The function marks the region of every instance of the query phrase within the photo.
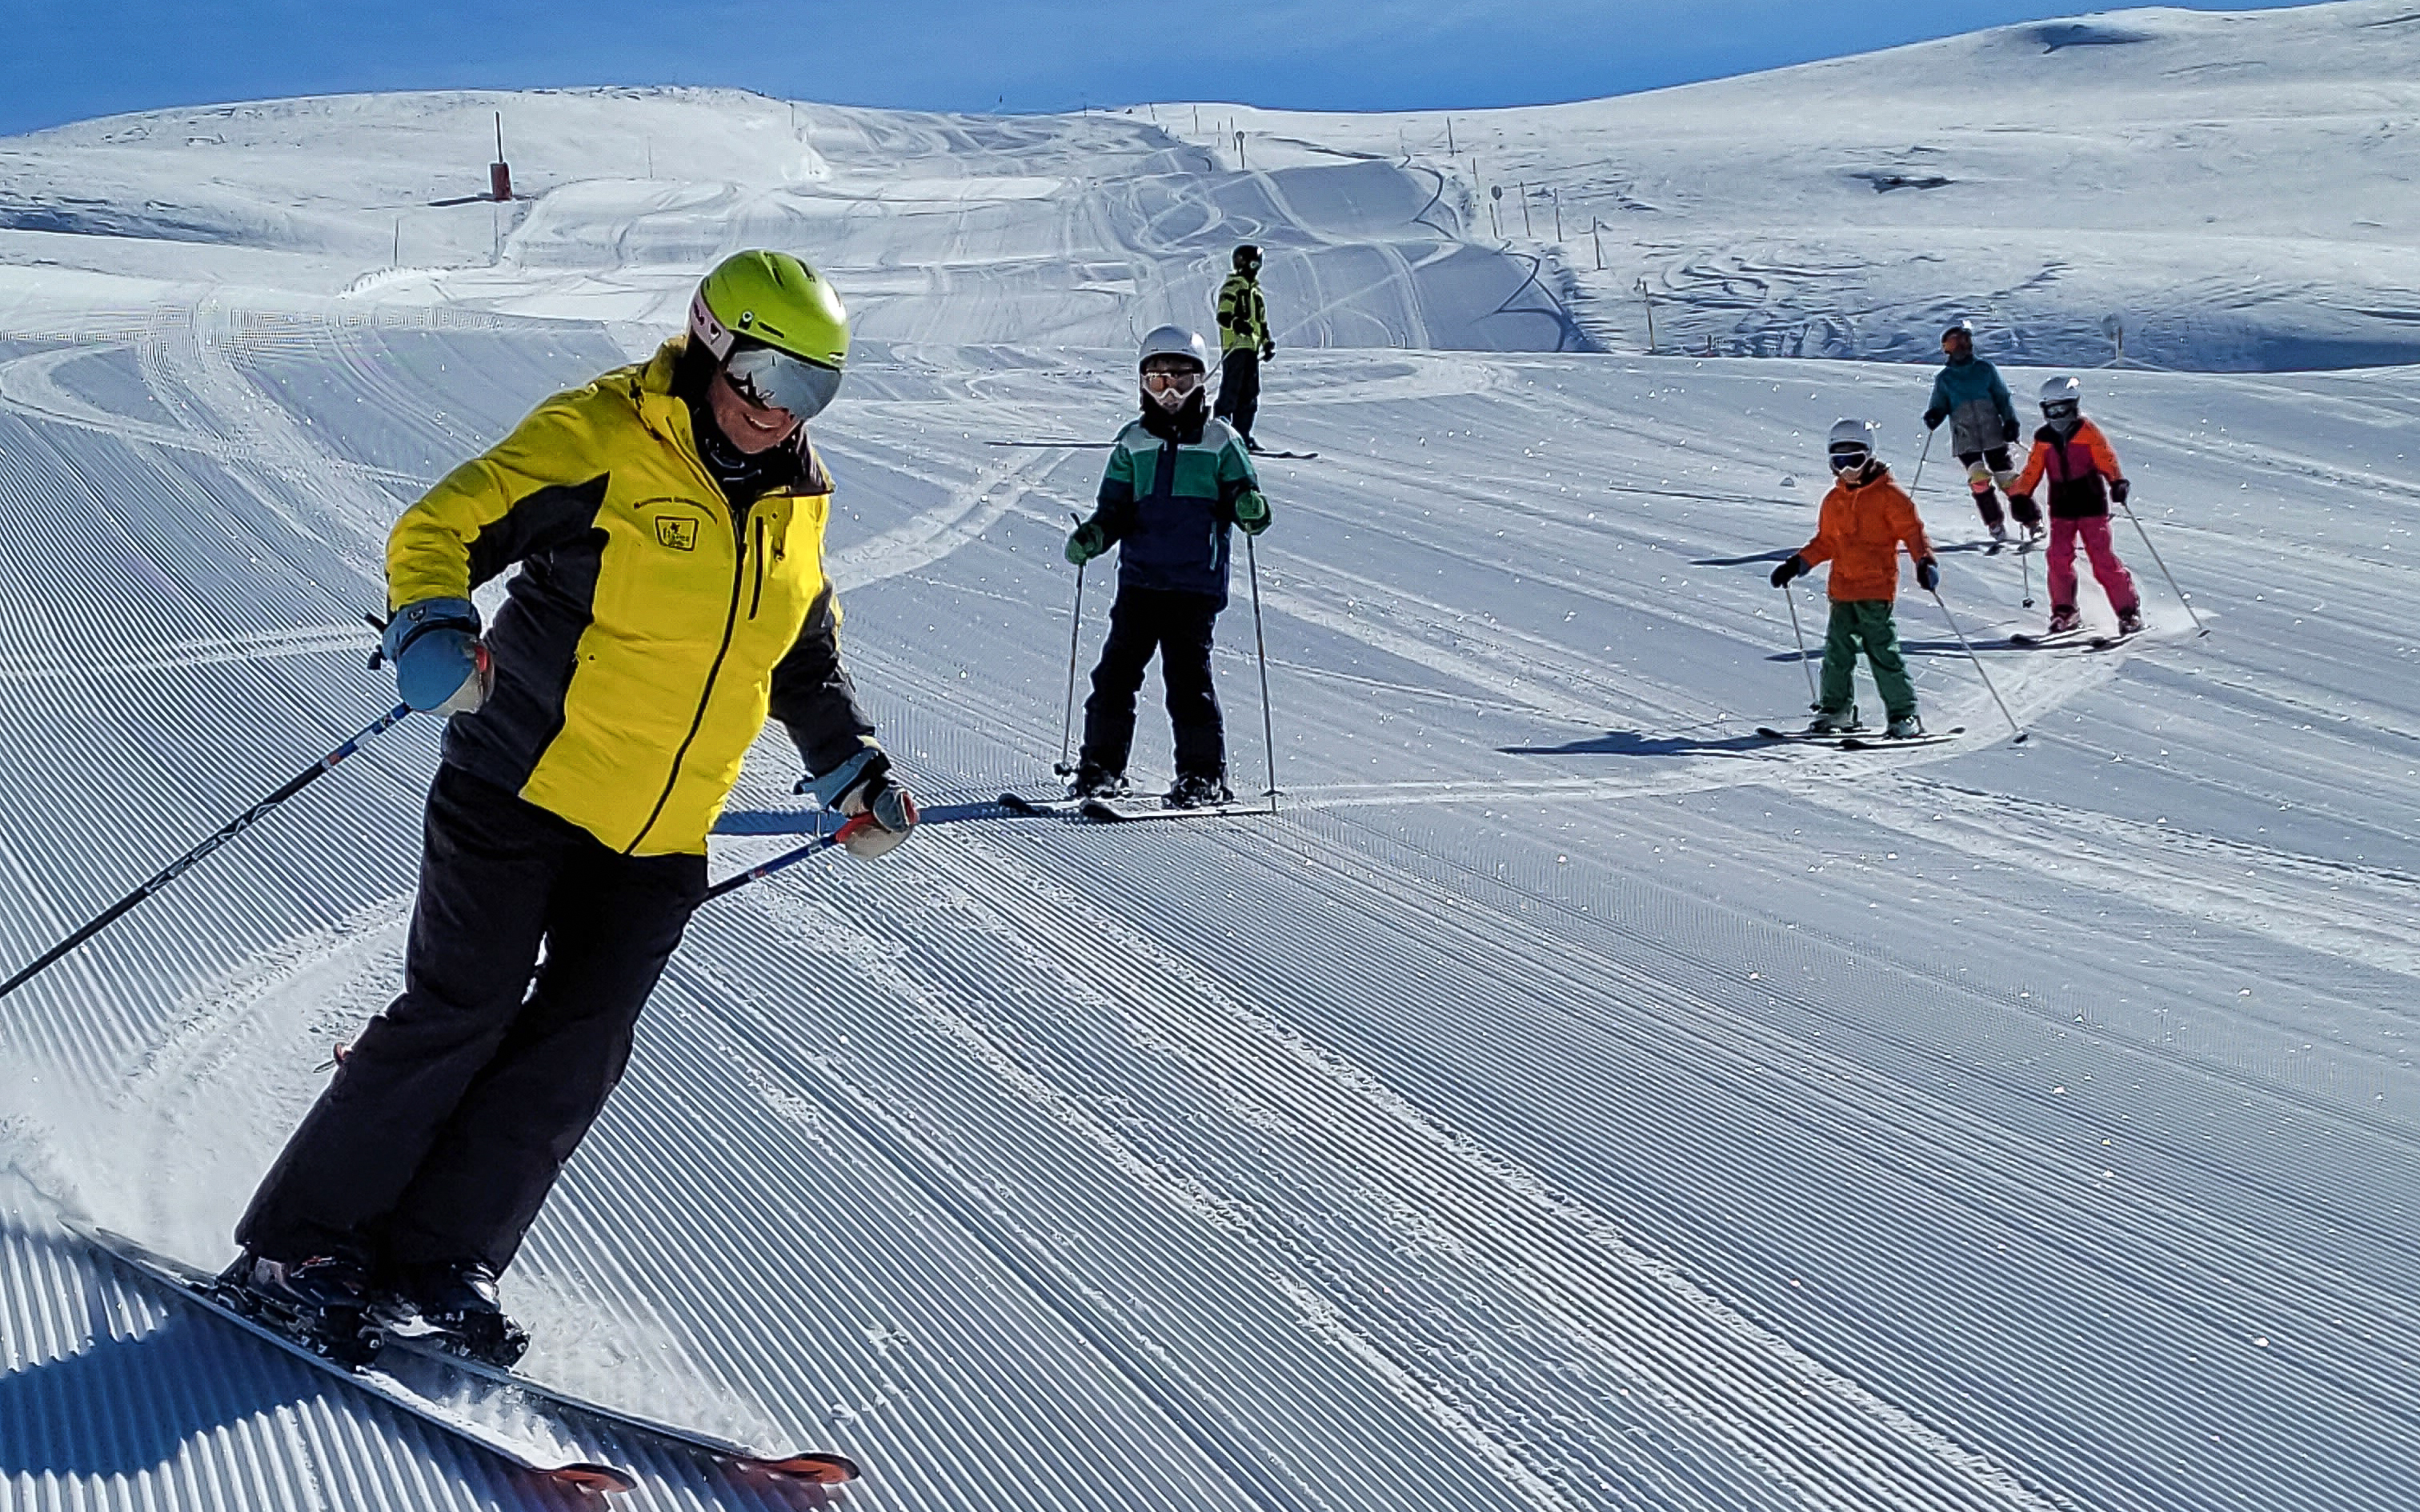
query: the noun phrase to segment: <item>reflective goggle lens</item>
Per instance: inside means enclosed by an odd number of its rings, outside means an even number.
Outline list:
[[[1828,454],[1831,469],[1836,471],[1845,471],[1863,467],[1871,455],[1870,450],[1863,447],[1833,447]]]
[[[2073,399],[2044,402],[2041,408],[2046,419],[2053,421],[2074,419],[2079,414],[2079,403]]]
[[[724,371],[734,389],[749,403],[759,408],[779,409],[802,421],[816,415],[832,401],[845,375],[839,370],[767,347],[752,346],[735,350],[724,364]]]
[[[1203,376],[1188,369],[1180,371],[1148,371],[1141,375],[1143,386],[1154,393],[1188,393],[1202,383]]]

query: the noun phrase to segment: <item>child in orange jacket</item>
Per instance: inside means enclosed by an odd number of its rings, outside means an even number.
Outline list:
[[[1853,698],[1856,653],[1861,643],[1888,714],[1887,738],[1908,738],[1923,734],[1915,690],[1898,643],[1893,612],[1898,588],[1898,553],[1902,542],[1916,563],[1918,581],[1929,592],[1938,588],[1938,564],[1911,501],[1873,453],[1871,423],[1842,419],[1832,428],[1827,453],[1836,482],[1823,501],[1816,537],[1775,570],[1771,581],[1781,588],[1826,560],[1834,563],[1828,584],[1830,606],[1818,714],[1808,733],[1844,733],[1861,728]]]
[[[2051,527],[2046,570],[2053,611],[2046,634],[2059,634],[2080,628],[2073,555],[2078,537],[2082,539],[2097,580],[2118,617],[2118,634],[2130,635],[2142,630],[2139,593],[2114,548],[2108,505],[2112,500],[2123,505],[2131,489],[2102,432],[2080,414],[2081,381],[2071,376],[2045,381],[2040,395],[2046,424],[2036,434],[2025,468],[2010,490],[2011,501],[2032,505],[2032,491],[2046,476],[2049,481]]]

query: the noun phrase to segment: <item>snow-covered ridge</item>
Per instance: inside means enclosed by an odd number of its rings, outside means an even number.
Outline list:
[[[2420,131],[2420,19],[2396,0],[2229,15],[2160,8],[2025,25],[1705,85],[1575,104],[1483,112],[1444,116],[1340,116],[1174,104],[1069,117],[959,116],[799,104],[728,90],[626,89],[331,97],[116,116],[0,143],[0,259],[646,322],[676,315],[679,285],[719,253],[761,240],[798,246],[835,273],[877,337],[1116,346],[1165,317],[1194,317],[1239,237],[1267,243],[1282,345],[1644,351],[1651,299],[1662,351],[1923,359],[1950,315],[1978,317],[1990,355],[2068,364],[2127,361],[2184,370],[2362,365],[2420,358],[2420,189],[2409,162]],[[481,203],[499,111],[522,204]]]

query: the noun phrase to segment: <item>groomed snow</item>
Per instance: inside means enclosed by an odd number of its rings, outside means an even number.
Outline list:
[[[1,144],[0,440],[0,969],[24,960],[389,705],[391,683],[365,669],[384,530],[405,501],[550,393],[650,347],[721,251],[768,241],[814,256],[848,294],[863,337],[845,397],[823,421],[852,669],[937,823],[887,860],[804,865],[703,911],[644,1022],[634,1068],[505,1283],[544,1379],[727,1435],[845,1448],[870,1467],[848,1507],[1390,1512],[1397,1508],[2309,1509],[2420,1501],[2420,1257],[2413,1243],[2420,708],[2412,620],[2420,384],[2412,340],[2420,15],[2367,2],[2248,16],[2131,11],[1620,100],[1455,117],[1457,157],[1419,121],[1166,105],[1064,119],[917,116],[691,91],[358,97],[119,117]],[[437,729],[415,718],[0,1006],[0,1509],[557,1505],[489,1458],[120,1278],[59,1227],[71,1210],[207,1264],[343,1040],[394,994]],[[1279,342],[1264,437],[1321,456],[1264,470],[1278,523],[1258,546],[1281,815],[1113,830],[1001,817],[985,799],[1047,784],[1067,683],[1066,513],[1089,506],[1100,454],[1032,441],[1106,440],[1127,412],[1132,335],[1205,306],[1238,236],[1264,241]],[[1765,573],[1810,532],[1828,424],[1869,413],[1904,480],[1916,471],[1927,371],[1889,363],[1644,354],[1632,281],[1646,276],[1664,340],[1731,353],[1918,357],[1947,310],[1976,314],[2022,399],[2055,362],[2105,362],[2102,316],[2125,313],[2130,363],[2085,378],[2206,639],[2122,521],[2152,633],[2105,655],[1994,649],[2043,614],[2039,563],[1985,555],[1956,470],[1930,456],[1919,498],[1958,622],[2031,739],[2020,747],[1930,598],[1900,604],[1928,723],[1968,734],[1916,754],[1775,752],[1748,733],[1806,702],[1788,611]],[[511,1424],[638,1472],[637,1508],[798,1504],[572,1419]],[[763,742],[715,845],[721,875],[797,843],[793,754]],[[1240,788],[1267,760],[1242,580],[1218,662]],[[1563,185],[1566,239],[1483,235],[1483,185],[1529,172]],[[480,190],[498,107],[526,204],[429,206]],[[1921,146],[1947,187],[1880,192],[1856,175]],[[1601,278],[1570,210],[1630,194]],[[1165,773],[1167,735],[1148,688],[1139,764]]]

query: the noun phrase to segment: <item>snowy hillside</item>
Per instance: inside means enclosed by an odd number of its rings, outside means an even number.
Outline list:
[[[1976,312],[2021,396],[2124,310],[2130,361],[2213,371],[2414,359],[2420,18],[2367,2],[2253,16],[2130,11],[1633,99],[1456,118],[1453,160],[1413,121],[1163,105],[1108,117],[940,118],[682,90],[343,98],[123,117],[0,143],[0,972],[11,969],[390,705],[392,681],[365,669],[384,531],[404,503],[543,397],[652,345],[719,252],[771,241],[828,266],[859,315],[860,360],[816,436],[839,482],[832,542],[855,677],[936,821],[888,859],[805,864],[703,910],[644,1020],[632,1070],[504,1283],[541,1379],[721,1432],[845,1448],[868,1466],[850,1508],[1392,1512],[1402,1507],[2336,1512],[2420,1500],[2420,1077],[2411,1027],[2420,892],[2419,369],[2086,373],[2144,516],[2208,638],[2121,522],[2152,633],[2109,653],[2019,653],[1996,642],[2042,618],[2039,561],[1985,554],[1955,470],[1931,456],[1919,498],[1952,611],[2030,739],[2018,746],[1947,622],[1911,584],[1899,609],[1929,724],[1966,734],[1916,753],[1777,750],[1751,733],[1807,702],[1788,607],[1765,574],[1810,533],[1828,424],[1870,413],[1903,480],[1915,473],[1927,374],[1886,363],[1638,355],[1631,282],[1657,286],[1659,336],[1734,351],[1916,357],[1947,309]],[[101,1265],[59,1224],[75,1211],[208,1263],[343,1041],[395,993],[438,728],[415,717],[0,1006],[0,1508],[524,1507],[567,1501]],[[1133,333],[1205,305],[1237,236],[1264,240],[1279,342],[1264,436],[1321,456],[1265,468],[1277,525],[1259,546],[1280,815],[1120,829],[1010,817],[987,800],[1048,783],[1067,678],[1066,514],[1091,502],[1098,451],[1127,413]],[[638,1472],[634,1508],[800,1504],[576,1418],[517,1425]],[[762,741],[714,848],[723,876],[798,842],[794,755]],[[1240,580],[1218,656],[1239,788],[1264,769],[1251,621]],[[1565,238],[1484,235],[1484,186],[1530,172],[1564,190]],[[478,192],[499,107],[524,203],[431,205]],[[1619,191],[1602,278],[1580,228]],[[1138,764],[1169,764],[1154,680]],[[1085,665],[1104,630],[1099,574],[1085,597]],[[1877,193],[1882,169],[1954,180]]]

